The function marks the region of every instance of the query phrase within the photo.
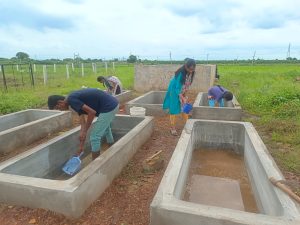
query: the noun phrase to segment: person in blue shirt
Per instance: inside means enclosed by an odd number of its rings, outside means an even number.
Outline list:
[[[224,99],[227,101],[231,101],[233,98],[233,94],[229,91],[223,87],[219,85],[218,85],[211,87],[208,91],[208,100],[212,102],[213,103],[209,105],[213,107],[214,107],[217,101],[220,107],[224,107]]]
[[[83,150],[84,143],[86,139],[87,133],[91,126],[90,139],[92,150],[92,158],[94,159],[100,155],[101,145],[101,140],[104,135],[108,143],[113,145],[114,141],[112,134],[110,125],[115,116],[119,108],[119,104],[118,100],[114,97],[103,91],[97,89],[89,88],[72,92],[68,97],[66,97],[59,95],[52,95],[48,97],[48,105],[49,109],[68,110],[70,106],[74,111],[76,111],[80,118],[80,123],[81,127],[79,141],[80,139],[80,145],[79,149],[77,153],[79,155]],[[96,122],[93,125],[92,122],[95,117],[98,117]],[[86,119],[84,115],[88,115]]]
[[[170,127],[171,134],[175,136],[178,135],[176,129],[176,116],[182,113],[183,118],[186,120],[188,119],[188,115],[182,112],[182,108],[183,104],[188,102],[187,91],[192,83],[194,78],[195,71],[196,65],[195,60],[191,59],[186,59],[185,64],[176,71],[174,76],[171,80],[169,84],[167,92],[164,99],[163,106],[163,110],[167,110],[170,115],[170,121],[171,129]]]

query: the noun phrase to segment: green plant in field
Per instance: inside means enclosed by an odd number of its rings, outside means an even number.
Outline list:
[[[300,88],[300,84],[295,82],[295,77],[299,76],[300,72],[300,67],[296,64],[274,64],[272,65],[257,65],[253,66],[245,65],[219,65],[218,68],[221,75],[221,84],[233,91],[244,110],[259,117],[259,120],[253,120],[257,128],[270,136],[270,140],[275,143],[279,142],[289,146],[287,149],[269,149],[278,163],[286,169],[300,174]]]

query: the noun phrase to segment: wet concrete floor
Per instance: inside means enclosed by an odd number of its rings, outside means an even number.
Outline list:
[[[258,210],[244,163],[243,156],[236,154],[233,150],[203,149],[198,149],[193,152],[186,189],[184,196],[184,200],[197,203],[217,206],[241,210],[251,212],[258,213]]]

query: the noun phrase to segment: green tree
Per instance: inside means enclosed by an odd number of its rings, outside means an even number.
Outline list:
[[[29,55],[27,53],[23,52],[18,52],[17,54],[16,52],[16,57],[20,62],[25,61],[29,59]]]
[[[127,60],[128,63],[135,63],[137,61],[137,57],[134,55],[130,55],[128,59]]]

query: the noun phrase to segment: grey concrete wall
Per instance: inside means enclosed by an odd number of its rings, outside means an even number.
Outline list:
[[[197,97],[193,105],[192,116],[193,119],[197,119],[218,120],[239,121],[240,121],[242,117],[242,109],[235,96],[233,96],[233,100],[231,101],[225,101],[225,107],[209,107],[208,104],[207,96],[207,92],[200,92],[197,96]]]
[[[0,201],[5,203],[26,206],[33,208],[42,208],[51,210],[72,217],[80,217],[84,212],[105,190],[110,185],[112,181],[122,170],[135,153],[150,136],[153,130],[153,118],[149,117],[141,118],[122,115],[117,115],[112,130],[122,127],[121,132],[129,131],[119,140],[96,159],[90,163],[74,176],[67,180],[53,180],[27,176],[30,169],[28,165],[33,162],[32,156],[37,161],[41,159],[39,152],[45,152],[44,156],[47,160],[41,160],[40,163],[50,160],[45,164],[58,166],[58,158],[70,156],[75,152],[78,146],[78,135],[81,128],[78,127],[31,150],[17,156],[0,164]],[[63,148],[59,150],[67,152],[63,154],[56,152],[55,148],[50,147],[55,144],[60,142]],[[31,166],[37,169],[47,167],[43,165],[37,165],[37,163]],[[23,165],[27,171],[23,176],[17,174],[23,173],[20,169]],[[14,165],[19,168],[13,169]]]
[[[73,132],[64,138],[57,141],[48,146],[43,148],[35,153],[25,158],[21,159],[0,171],[0,172],[5,173],[32,177],[43,178],[54,171],[58,168],[62,168],[64,164],[71,156],[75,154],[78,148],[79,144],[79,132]],[[124,119],[124,117],[116,117],[112,124],[112,130],[115,141],[117,141],[116,137],[123,136],[140,123],[144,118],[139,118],[131,117]],[[91,151],[91,147],[89,138],[87,138],[84,149],[85,155],[89,154]]]
[[[30,109],[6,115],[0,117],[1,128],[0,135],[0,152],[5,153],[12,151],[19,147],[28,145],[35,141],[61,129],[71,126],[72,120],[71,112],[66,111],[62,112],[60,111],[50,110]]]
[[[166,115],[166,113],[162,108],[163,101],[166,93],[165,91],[150,91],[145,94],[134,99],[130,101],[125,104],[125,109],[127,114],[130,114],[130,108],[134,106],[138,107],[142,107],[146,109],[146,115],[149,116],[162,116]]]
[[[120,94],[115,96],[118,100],[120,104],[123,104],[128,101],[132,99],[132,91],[130,90],[125,90]]]
[[[151,204],[150,216],[151,218],[151,225],[178,225],[182,224],[189,225],[213,225],[218,224],[251,225],[255,224],[266,225],[274,225],[299,224],[300,220],[300,214],[295,203],[285,194],[270,184],[268,178],[271,176],[279,180],[284,179],[278,168],[268,152],[265,146],[252,125],[249,123],[211,120],[189,120],[184,129],[160,184],[157,192]],[[244,155],[245,162],[256,199],[262,214],[250,213],[236,210],[193,203],[181,200],[184,191],[192,153],[195,148],[204,147],[222,147],[222,145],[229,147],[237,147],[237,151]]]
[[[135,65],[134,86],[135,91],[144,92],[155,90],[167,90],[168,85],[175,72],[178,68],[183,65],[178,65],[174,64],[172,65]],[[203,65],[197,64],[196,68],[194,81],[191,87],[191,91],[198,92],[202,91],[203,92],[207,91],[213,84],[215,77],[216,69],[216,65]]]

